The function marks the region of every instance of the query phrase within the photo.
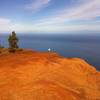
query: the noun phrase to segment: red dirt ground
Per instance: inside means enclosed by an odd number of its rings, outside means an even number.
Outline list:
[[[96,71],[96,69],[92,66],[88,64],[83,60],[78,58],[64,58],[55,53],[51,52],[52,53],[44,52],[40,53],[42,52],[26,51],[22,51],[24,52],[17,52],[13,54],[6,54],[0,55],[0,100],[100,100],[100,72]]]

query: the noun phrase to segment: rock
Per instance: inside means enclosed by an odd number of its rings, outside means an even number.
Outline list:
[[[78,58],[64,58],[60,56],[56,53],[50,52],[52,53],[45,52],[27,51],[23,51],[21,52],[17,52],[13,54],[8,54],[0,56],[0,100],[100,100],[100,72],[99,72],[91,65],[90,65],[82,59]]]

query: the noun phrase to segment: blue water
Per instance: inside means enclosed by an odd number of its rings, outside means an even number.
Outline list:
[[[88,35],[18,35],[19,39],[19,46],[22,48],[27,48],[39,51],[47,51],[48,48],[51,48],[52,50],[52,51],[56,52],[65,57],[77,57],[85,59],[88,63],[93,65],[94,66],[99,70],[100,70],[100,36],[98,35],[86,36]],[[0,38],[0,40],[1,44],[5,46],[6,47],[8,47],[8,45],[7,41],[8,35],[2,35]]]

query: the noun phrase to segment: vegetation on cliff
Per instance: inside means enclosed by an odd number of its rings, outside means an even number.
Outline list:
[[[14,30],[9,36],[8,38],[9,48],[5,48],[1,45],[3,44],[0,44],[0,53],[4,54],[5,53],[9,53],[7,52],[13,53],[17,51],[22,51],[21,47],[20,49],[18,44],[19,40],[16,33],[15,32]]]

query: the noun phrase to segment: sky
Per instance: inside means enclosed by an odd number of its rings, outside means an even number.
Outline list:
[[[15,31],[21,33],[25,32],[28,33],[28,32],[33,33],[67,33],[75,33],[80,32],[78,33],[85,32],[100,32],[100,0],[0,0],[0,32],[10,32],[14,30]]]

